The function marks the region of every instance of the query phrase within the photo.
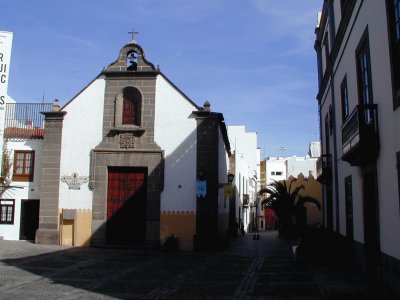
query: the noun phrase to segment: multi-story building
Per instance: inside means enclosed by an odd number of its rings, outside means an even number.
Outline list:
[[[3,148],[0,157],[2,157],[2,165],[0,195],[1,212],[0,213],[0,234],[4,239],[19,240],[17,239],[31,240],[35,240],[35,234],[39,224],[40,191],[42,156],[42,149],[44,133],[44,117],[40,112],[50,111],[53,105],[45,103],[41,104],[27,103],[6,103],[5,116],[5,123],[0,125],[4,133]]]
[[[379,278],[397,288],[400,286],[400,234],[399,186],[400,144],[399,132],[400,121],[400,0],[366,0],[362,1],[350,0],[325,0],[316,30],[315,48],[317,53],[319,80],[318,100],[320,119],[322,155],[318,165],[318,177],[324,184],[324,226],[339,236],[350,241],[355,253],[356,262],[365,269],[372,278]]]

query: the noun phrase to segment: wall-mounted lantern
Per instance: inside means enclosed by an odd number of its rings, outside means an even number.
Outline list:
[[[228,179],[228,184],[232,184],[235,176],[233,173],[230,172],[229,171],[227,175]]]

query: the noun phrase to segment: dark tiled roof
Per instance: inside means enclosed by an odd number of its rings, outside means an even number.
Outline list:
[[[29,139],[43,139],[44,135],[44,129],[42,128],[24,128],[8,127],[10,128],[5,128],[5,130],[4,134],[5,138],[10,138]]]

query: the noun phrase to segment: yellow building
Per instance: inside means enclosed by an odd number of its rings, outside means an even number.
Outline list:
[[[291,181],[296,180],[292,186],[292,190],[299,186],[304,186],[304,189],[301,189],[299,193],[300,196],[308,196],[313,198],[319,201],[322,208],[322,187],[321,183],[316,180],[312,175],[305,177],[301,172],[296,179],[292,176],[290,176],[287,181],[289,186]],[[305,206],[307,210],[307,225],[311,226],[315,226],[321,224],[322,224],[322,211],[315,204],[307,202]]]

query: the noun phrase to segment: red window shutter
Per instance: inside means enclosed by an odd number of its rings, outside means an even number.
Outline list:
[[[134,112],[135,110],[134,103],[133,99],[128,99],[124,98],[123,103],[123,124],[135,124],[135,117]]]

